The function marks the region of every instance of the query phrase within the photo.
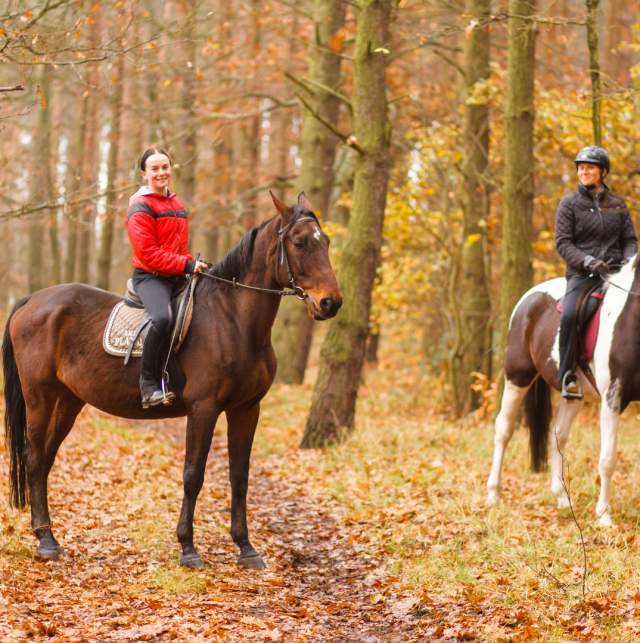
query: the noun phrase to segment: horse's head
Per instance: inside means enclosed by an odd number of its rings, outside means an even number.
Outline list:
[[[296,206],[288,206],[271,193],[274,204],[281,216],[278,245],[276,252],[276,278],[281,285],[288,285],[299,291],[306,304],[309,315],[317,320],[329,319],[335,315],[342,304],[342,298],[329,257],[329,238],[322,230],[310,204],[302,192],[299,196]]]

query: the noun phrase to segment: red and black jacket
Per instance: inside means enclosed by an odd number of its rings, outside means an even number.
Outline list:
[[[188,249],[188,225],[187,212],[175,194],[162,195],[155,193],[146,186],[139,189],[130,199],[126,227],[133,251],[132,265],[147,272],[167,276],[183,275],[192,268],[192,257]]]

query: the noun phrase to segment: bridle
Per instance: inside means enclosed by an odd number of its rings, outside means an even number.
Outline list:
[[[295,296],[299,299],[304,301],[308,298],[308,294],[303,287],[299,285],[292,272],[285,243],[288,234],[295,225],[301,222],[308,221],[315,221],[317,224],[317,219],[313,216],[304,215],[297,218],[293,218],[289,223],[278,229],[277,233],[278,237],[275,256],[275,262],[276,276],[280,265],[285,265],[288,279],[287,286],[289,287],[279,290],[253,286],[239,282],[234,276],[231,280],[213,274],[208,271],[201,272],[200,275],[238,287],[279,296]]]

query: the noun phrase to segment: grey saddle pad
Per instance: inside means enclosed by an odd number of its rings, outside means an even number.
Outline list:
[[[103,334],[103,349],[110,355],[126,357],[129,352],[129,348],[134,337],[136,337],[134,345],[130,355],[134,357],[140,357],[142,353],[144,338],[146,334],[146,328],[139,334],[139,328],[148,317],[144,309],[128,306],[125,301],[120,301],[112,309]],[[197,281],[197,274],[191,281],[189,288],[184,291],[185,297],[181,298],[176,315],[176,321],[172,333],[174,351],[178,351],[186,336],[191,322],[193,309],[193,294]]]

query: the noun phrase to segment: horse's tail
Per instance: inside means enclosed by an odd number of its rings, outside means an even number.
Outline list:
[[[4,380],[5,414],[5,440],[10,453],[10,504],[15,507],[22,508],[28,503],[27,474],[25,458],[26,454],[26,407],[9,330],[11,319],[17,310],[28,302],[29,296],[18,301],[14,307],[6,323],[2,347]]]
[[[527,392],[524,401],[526,419],[529,427],[529,438],[531,458],[531,466],[534,471],[541,471],[546,468],[547,462],[548,438],[552,411],[551,404],[551,391],[549,386],[542,377],[538,376]]]

